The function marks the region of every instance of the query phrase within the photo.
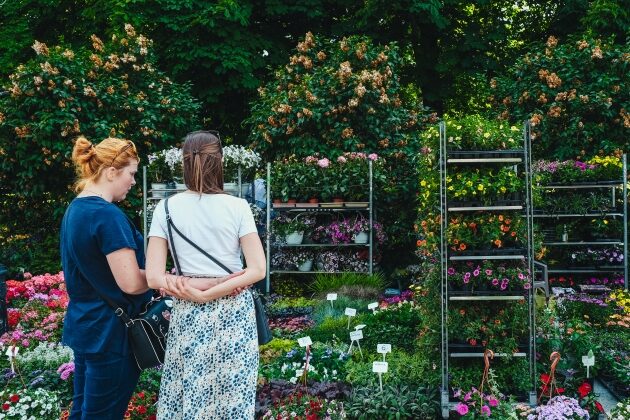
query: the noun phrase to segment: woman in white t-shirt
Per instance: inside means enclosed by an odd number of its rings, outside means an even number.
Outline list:
[[[237,293],[244,288],[264,278],[266,263],[262,245],[256,229],[252,213],[246,201],[223,193],[222,149],[218,131],[198,131],[188,134],[183,145],[184,177],[188,190],[168,198],[168,211],[174,226],[186,237],[235,274],[226,275],[226,270],[205,256],[176,233],[170,238],[166,215],[165,199],[156,206],[150,228],[146,267],[147,280],[151,288],[162,289],[176,297],[170,326],[158,404],[158,419],[253,419],[258,367],[258,343],[253,301],[250,293]],[[182,276],[165,274],[167,254],[170,247],[169,239],[173,241]],[[245,257],[246,269],[242,266],[241,251]]]

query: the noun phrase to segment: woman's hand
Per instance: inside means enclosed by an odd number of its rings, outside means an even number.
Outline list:
[[[166,276],[167,286],[166,292],[179,299],[187,300],[199,303],[207,302],[214,299],[209,299],[206,292],[191,285],[190,278],[182,276],[174,277],[170,276]],[[245,270],[242,270],[217,279],[215,284],[220,285],[226,281],[245,273]],[[250,286],[246,287],[239,287],[232,291],[231,296],[236,296]]]

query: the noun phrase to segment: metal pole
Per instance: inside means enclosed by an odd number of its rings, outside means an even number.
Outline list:
[[[531,127],[529,121],[525,121],[523,133],[524,137],[524,158],[526,190],[526,212],[528,235],[527,249],[528,263],[531,285],[528,295],[529,324],[528,350],[530,378],[530,387],[529,404],[535,404],[537,399],[536,382],[536,373],[535,356],[536,352],[535,331],[535,321],[534,290],[533,283],[535,279],[534,256],[534,244],[533,237],[534,233],[533,216],[533,181],[531,169],[532,165],[531,138]]]
[[[147,236],[148,232],[147,227],[148,223],[147,206],[147,169],[146,165],[142,167],[143,179],[143,185],[142,189],[143,195],[143,229],[144,251],[146,256],[146,252],[148,244],[148,238]]]
[[[242,180],[241,178],[242,174],[241,169],[241,165],[238,165],[237,171],[238,173],[238,197],[241,198],[242,198]]]
[[[628,194],[627,187],[628,189],[627,180],[627,154],[623,154],[622,159],[622,172],[623,180],[622,178],[623,192],[623,204],[624,236],[623,240],[624,244],[624,284],[625,290],[628,290],[628,222]]]
[[[440,193],[440,245],[441,287],[440,296],[441,318],[441,357],[442,379],[441,400],[442,416],[448,419],[449,405],[448,364],[448,333],[446,315],[448,308],[447,272],[448,268],[448,264],[447,245],[445,239],[446,235],[447,205],[447,199],[446,194],[447,190],[446,183],[447,172],[446,167],[447,158],[446,153],[446,127],[443,121],[439,123],[440,146],[439,157]]]
[[[267,189],[266,198],[266,227],[265,225],[266,233],[266,271],[265,290],[266,294],[270,294],[270,261],[271,257],[270,246],[270,240],[271,198],[271,164],[269,161],[267,164],[267,180],[266,191]]]
[[[369,274],[372,275],[373,273],[373,165],[370,159],[368,163],[369,167],[369,227],[369,265],[368,263],[369,270]]]

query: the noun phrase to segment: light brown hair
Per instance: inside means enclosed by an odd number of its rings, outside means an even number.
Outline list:
[[[134,143],[129,140],[114,138],[107,138],[95,145],[82,135],[76,139],[72,153],[72,158],[77,176],[77,180],[74,186],[74,190],[78,192],[82,191],[88,181],[96,180],[104,170],[110,167],[121,169],[128,165],[133,160],[139,162],[137,151]]]
[[[218,133],[206,131],[196,131],[188,134],[184,140],[183,151],[183,165],[184,181],[188,189],[200,193],[224,193],[223,189],[224,185],[222,161],[222,146]]]

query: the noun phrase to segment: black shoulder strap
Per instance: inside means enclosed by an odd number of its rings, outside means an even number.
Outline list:
[[[184,235],[179,230],[174,224],[170,216],[168,206],[168,202],[169,198],[164,199],[169,238],[174,261],[177,270],[179,275],[182,274],[177,256],[174,245],[172,232],[171,228],[183,239],[212,261],[219,266],[228,273],[232,275],[233,271],[212,256]]]

